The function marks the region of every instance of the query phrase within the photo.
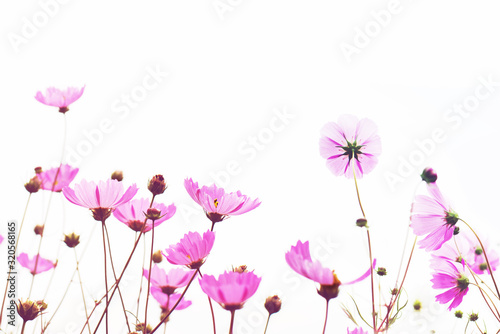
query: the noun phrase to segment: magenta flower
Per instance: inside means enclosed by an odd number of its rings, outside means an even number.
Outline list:
[[[32,275],[38,274],[49,270],[55,267],[57,263],[54,263],[37,255],[30,259],[26,253],[20,253],[17,258],[18,263],[25,268],[29,269]],[[38,264],[35,263],[38,257]],[[35,264],[36,266],[36,272],[35,269]]]
[[[165,294],[173,294],[176,289],[187,285],[192,277],[193,273],[184,270],[179,268],[173,268],[166,274],[165,270],[161,269],[156,265],[154,265],[151,271],[151,285],[158,288]],[[148,279],[149,276],[149,270],[143,269],[143,276]]]
[[[150,292],[153,297],[157,300],[160,305],[162,309],[163,313],[167,313],[177,302],[182,294],[167,294],[163,293],[161,289],[157,287],[153,286]],[[185,309],[193,303],[191,301],[185,300],[184,297],[174,310],[180,310]]]
[[[356,328],[352,330],[347,329],[347,334],[369,334],[369,332],[368,331],[364,331],[361,327],[357,328]]]
[[[125,224],[135,231],[140,232],[143,228],[144,221],[146,217],[144,213],[149,209],[150,204],[150,200],[146,198],[134,199],[117,207],[113,214],[119,221]],[[173,216],[176,212],[176,208],[174,204],[169,205],[168,207],[160,203],[153,203],[152,207],[160,211],[161,218],[154,221],[154,226],[156,227]],[[148,219],[146,222],[146,226],[143,232],[147,232],[151,230],[153,225],[152,220]]]
[[[35,97],[36,100],[46,105],[51,106],[59,107],[59,112],[65,113],[69,110],[68,106],[80,98],[83,93],[85,86],[81,88],[71,87],[66,88],[66,90],[62,90],[52,87],[47,88],[45,95],[40,91],[38,91]]]
[[[52,187],[54,192],[61,192],[64,187],[68,186],[72,182],[79,170],[78,168],[74,168],[67,164],[65,164],[60,166],[60,168],[56,167],[42,172],[37,175],[41,182],[41,189],[52,191]],[[57,174],[57,179],[55,178]]]
[[[292,246],[290,251],[286,253],[285,257],[288,264],[293,270],[303,276],[320,284],[320,287],[318,291],[319,294],[328,300],[338,296],[340,285],[350,285],[363,280],[370,275],[370,269],[359,278],[347,283],[341,283],[334,271],[324,267],[322,265],[319,261],[313,261],[311,258],[309,248],[309,242],[302,243],[299,239],[296,246]],[[373,268],[376,264],[376,260],[373,261]]]
[[[116,180],[109,179],[105,181],[99,181],[97,184],[92,181],[88,182],[84,180],[74,186],[74,190],[68,187],[63,187],[63,194],[71,203],[88,208],[92,211],[94,218],[99,221],[105,221],[110,215],[115,208],[129,201],[134,197],[138,190],[135,184],[131,185],[124,193],[123,184]]]
[[[464,261],[460,264],[448,261],[444,261],[436,270],[431,280],[434,289],[449,289],[443,293],[436,296],[436,301],[442,304],[445,304],[452,300],[452,302],[448,308],[450,310],[458,306],[462,301],[464,296],[467,294],[468,290],[469,281],[465,271]]]
[[[1,234],[0,237],[0,244],[3,242],[4,238]]]
[[[199,281],[202,291],[212,299],[219,303],[225,310],[233,311],[242,308],[244,304],[256,291],[260,283],[261,279],[252,272],[244,272],[240,273],[236,272],[224,272],[224,274],[219,275],[217,281],[214,276],[208,275],[204,275]]]
[[[199,204],[204,210],[208,218],[214,223],[219,222],[230,216],[239,215],[257,208],[261,203],[258,198],[253,200],[246,196],[242,195],[240,191],[228,193],[225,192],[223,188],[219,188],[214,184],[208,187],[206,186],[199,188],[198,183],[189,178],[184,181],[185,188],[193,200]]]
[[[419,241],[419,245],[427,251],[433,251],[438,249],[453,236],[455,225],[459,219],[458,214],[453,211],[448,203],[442,195],[439,189],[435,183],[431,183],[426,186],[431,196],[423,195],[417,195],[412,206],[411,215],[411,226],[415,234],[419,236],[427,235],[425,238]]]
[[[338,123],[330,122],[324,125],[321,131],[320,146],[320,155],[327,160],[326,162],[327,166],[333,174],[337,176],[344,175],[349,178],[353,178],[353,165],[357,177],[361,178],[365,174],[371,172],[375,167],[378,161],[378,157],[381,153],[381,142],[380,137],[376,134],[377,128],[374,122],[366,118],[359,120],[354,116],[350,115],[343,115],[339,117]]]
[[[202,266],[211,250],[215,239],[215,233],[211,231],[208,231],[203,234],[203,239],[198,232],[190,232],[183,237],[176,245],[170,245],[170,247],[165,250],[166,254],[162,253],[170,263],[177,265],[184,265],[191,269],[197,269]]]

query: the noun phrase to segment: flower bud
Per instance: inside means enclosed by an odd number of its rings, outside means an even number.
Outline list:
[[[153,257],[152,258],[153,262],[157,264],[162,262],[163,258],[162,254],[160,250],[157,251],[153,253]]]
[[[38,192],[41,186],[41,182],[39,178],[36,176],[34,176],[34,177],[30,179],[31,180],[24,185],[24,186],[26,190],[30,193],[34,193]]]
[[[148,190],[154,195],[158,195],[163,194],[167,187],[166,183],[163,176],[159,174],[157,175],[156,175],[149,181],[148,186]]]
[[[121,170],[117,170],[113,172],[111,176],[111,179],[116,180],[120,182],[123,180],[123,172]]]
[[[479,317],[478,318],[478,313],[471,313],[469,316],[469,321],[473,322],[477,321]]]
[[[460,232],[460,228],[457,226],[455,226],[453,233],[453,235],[458,235]]]
[[[151,220],[154,221],[159,219],[162,217],[161,212],[161,211],[155,208],[150,208],[144,213],[146,218]]]
[[[247,267],[246,265],[240,265],[242,266],[234,267],[233,266],[232,271],[235,272],[240,273],[244,273],[248,272]]]
[[[80,243],[79,238],[80,236],[75,234],[74,231],[73,233],[66,235],[65,236],[64,241],[69,248],[73,248],[77,246]]]
[[[34,170],[36,174],[41,174],[43,172],[42,167],[35,167]]]
[[[356,224],[359,227],[366,227],[367,225],[367,219],[363,218],[359,218],[361,219],[357,219]]]
[[[483,251],[481,247],[477,247],[474,252],[476,255],[482,255]]]
[[[34,229],[34,233],[37,235],[43,236],[44,226],[45,225],[36,225]]]
[[[149,325],[145,326],[144,323],[139,323],[135,325],[135,330],[138,331],[142,332],[142,334],[144,334],[151,333],[152,329],[151,325]]]
[[[455,311],[455,317],[458,318],[462,318],[463,316],[463,312],[459,310]]]
[[[38,302],[27,300],[24,302],[20,299],[18,304],[16,304],[18,314],[25,322],[28,321],[34,320],[41,312],[40,306],[39,306]]]
[[[378,272],[376,273],[380,276],[384,276],[387,275],[387,271],[386,268],[380,267],[378,267],[376,272]]]
[[[395,295],[394,296],[398,294],[399,290],[396,288],[395,288],[391,290],[391,295]]]
[[[428,167],[424,169],[421,175],[422,180],[429,184],[430,183],[435,183],[438,177],[434,170],[433,169]]]
[[[276,295],[267,297],[264,305],[266,309],[269,313],[269,315],[279,312],[281,308],[282,302],[280,298]]]
[[[40,300],[36,302],[41,312],[45,311],[46,310],[48,306],[43,300]]]
[[[420,301],[418,300],[416,300],[413,305],[414,310],[416,311],[420,311],[422,307],[422,305]]]

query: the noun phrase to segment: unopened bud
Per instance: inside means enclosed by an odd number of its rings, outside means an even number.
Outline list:
[[[276,295],[275,295],[267,298],[264,305],[266,309],[269,313],[270,315],[276,313],[280,311],[282,303],[281,299]]]
[[[438,177],[434,170],[431,168],[425,168],[421,175],[422,180],[429,184],[430,183],[435,183]]]
[[[31,178],[29,182],[28,182],[24,185],[26,190],[30,193],[34,193],[38,192],[41,186],[41,182],[39,178],[37,176],[33,176],[35,177]]]
[[[421,302],[418,300],[416,300],[413,305],[414,310],[419,311],[421,310],[422,306]]]
[[[25,322],[33,320],[39,315],[41,311],[38,302],[33,301],[29,300],[24,301],[24,302],[20,299],[18,304],[16,304],[18,314]]]
[[[159,219],[163,216],[161,216],[161,211],[155,208],[150,208],[144,213],[146,218],[151,220],[154,221]]]
[[[34,229],[34,233],[37,235],[43,236],[44,226],[45,225],[36,225]]]
[[[158,195],[163,194],[167,187],[166,183],[163,176],[159,174],[157,175],[156,175],[149,181],[148,186],[148,190],[150,190],[153,195]]]
[[[462,318],[463,316],[463,312],[459,310],[455,311],[455,317],[458,318]]]
[[[453,235],[458,235],[460,232],[460,228],[457,226],[455,226],[453,233]]]
[[[377,268],[377,271],[376,271],[379,276],[383,276],[387,275],[387,271],[386,268],[381,267]]]
[[[73,233],[66,235],[65,236],[64,241],[69,248],[73,248],[77,246],[80,243],[79,238],[80,236],[75,234],[74,231]]]
[[[477,321],[479,317],[478,318],[478,313],[471,313],[469,316],[469,321],[473,322]]]
[[[43,172],[42,167],[35,167],[34,170],[36,174],[39,174]]]
[[[119,170],[117,170],[113,172],[111,176],[111,179],[116,180],[120,182],[123,180],[123,172]]]
[[[357,219],[356,224],[359,227],[366,227],[367,225],[367,219],[363,218],[359,218],[361,219]]]
[[[144,323],[140,323],[135,325],[135,330],[138,331],[142,332],[144,334],[151,333],[152,329],[151,325],[149,325],[145,326]]]
[[[152,258],[153,262],[157,264],[162,262],[163,258],[162,254],[160,250],[157,251],[153,253],[153,257]]]

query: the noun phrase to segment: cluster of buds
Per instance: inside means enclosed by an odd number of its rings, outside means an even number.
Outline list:
[[[16,304],[17,308],[17,311],[19,315],[24,321],[24,322],[33,320],[38,317],[38,315],[42,312],[47,308],[47,304],[45,302],[41,301],[34,301],[28,300],[24,301],[24,302],[20,299],[18,304]]]

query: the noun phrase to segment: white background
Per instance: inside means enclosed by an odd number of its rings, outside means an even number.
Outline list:
[[[375,257],[391,274],[381,282],[385,296],[394,282],[407,229],[410,205],[423,167],[432,166],[438,171],[440,188],[449,197],[458,213],[497,243],[498,168],[497,137],[500,84],[498,33],[500,26],[497,1],[289,1],[230,0],[180,1],[44,1],[3,2],[0,6],[1,43],[0,84],[2,115],[0,138],[2,157],[0,231],[5,236],[7,219],[21,220],[28,195],[23,186],[36,166],[57,167],[62,148],[63,116],[55,108],[42,105],[32,97],[47,87],[86,86],[85,92],[66,115],[68,127],[65,159],[81,169],[75,181],[106,179],[116,168],[125,171],[124,184],[138,183],[140,196],[148,196],[146,181],[158,172],[165,176],[170,187],[159,200],[178,205],[178,213],[158,229],[155,250],[177,242],[188,231],[206,231],[211,225],[183,188],[183,179],[190,176],[202,184],[217,182],[223,187],[262,199],[260,208],[216,225],[217,242],[202,272],[217,275],[235,265],[246,264],[263,278],[257,293],[236,316],[235,333],[263,333],[265,321],[264,298],[278,292],[283,299],[283,310],[272,317],[268,333],[320,333],[324,318],[324,300],[316,294],[314,284],[289,270],[283,255],[298,240],[310,240],[313,255],[335,271],[342,281],[350,281],[368,268],[365,232],[353,226],[360,213],[352,180],[331,175],[318,151],[319,128],[345,113],[372,119],[378,125],[384,151],[375,170],[360,181],[360,191],[371,229]],[[102,243],[98,228],[90,240],[90,230],[96,224],[87,210],[70,204],[57,193],[52,200],[41,256],[55,260],[62,231],[81,233],[82,245],[91,242],[81,266],[88,302],[102,293]],[[458,321],[433,302],[436,292],[431,289],[427,253],[417,250],[406,287],[409,303],[395,333],[459,332],[463,332],[465,321]],[[186,296],[194,303],[190,309],[173,313],[167,333],[211,333],[208,303],[196,283]],[[340,308],[343,302],[355,313],[348,293],[352,293],[369,319],[369,279],[357,286],[343,288],[340,297],[331,303],[328,333],[345,333],[350,323]],[[79,333],[82,325],[81,298],[75,282],[48,333]],[[48,191],[32,196],[19,249],[34,256],[39,239],[32,233],[33,226],[42,222],[49,198]],[[63,245],[59,254],[59,265],[49,294],[47,316],[54,310],[74,269],[74,255]],[[117,268],[121,268],[132,246],[134,233],[112,217],[108,222]],[[138,253],[127,273],[126,302],[135,313],[142,255]],[[465,313],[480,310],[480,318],[490,322],[491,316],[473,301],[478,292],[472,288],[461,308]],[[230,313],[215,305],[219,333],[227,332]],[[19,297],[26,297],[31,278],[25,269],[19,269]],[[113,303],[113,332],[122,332],[123,316],[116,298]],[[38,276],[33,296],[41,299],[51,273]],[[159,316],[153,299],[149,318],[155,324]],[[424,309],[416,314],[410,305],[419,298]],[[471,111],[458,114],[453,110],[466,103]],[[160,72],[156,82],[149,77],[153,71]],[[133,107],[125,105],[127,97],[133,100]],[[143,80],[154,86],[144,90]],[[276,113],[291,115],[283,120]]]

